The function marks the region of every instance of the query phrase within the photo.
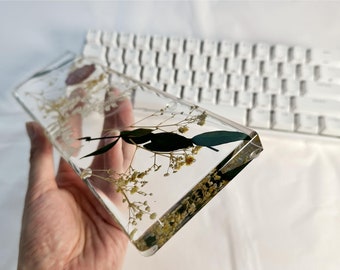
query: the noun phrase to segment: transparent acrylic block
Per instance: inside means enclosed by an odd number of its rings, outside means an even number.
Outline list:
[[[16,88],[14,94],[17,100],[32,117],[43,126],[48,137],[60,154],[73,168],[112,217],[126,233],[137,249],[144,255],[151,255],[161,247],[262,151],[260,139],[256,132],[229,120],[126,76],[99,64],[93,59],[86,59],[67,53],[56,61],[27,80]]]

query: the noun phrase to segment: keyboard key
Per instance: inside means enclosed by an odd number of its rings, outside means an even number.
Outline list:
[[[117,41],[118,34],[116,32],[104,31],[102,33],[102,41],[103,45],[111,48],[116,47],[118,46]]]
[[[99,60],[102,65],[107,65],[106,58],[106,47],[92,43],[87,43],[89,44],[86,44],[83,50],[83,54],[85,57],[94,58],[98,60]]]
[[[115,71],[122,73],[124,72],[124,64],[122,62],[114,61],[111,63],[110,64],[110,68],[114,70]]]
[[[124,64],[123,63],[123,49],[121,48],[111,47],[109,49],[108,56],[108,60],[111,64],[112,63],[116,62]]]
[[[276,130],[288,131],[293,132],[295,128],[295,116],[293,113],[282,111],[275,111],[275,113],[271,116],[273,117],[272,122],[272,128]]]
[[[298,79],[303,80],[314,80],[315,76],[315,71],[314,66],[298,64],[296,68],[296,74]]]
[[[227,77],[225,73],[212,73],[211,76],[211,87],[221,89],[225,89],[227,86]]]
[[[214,73],[223,73],[225,70],[225,66],[226,62],[225,58],[223,58],[219,56],[211,56],[209,59],[208,66],[208,70]]]
[[[241,75],[235,74],[229,74],[227,78],[227,85],[229,90],[234,91],[244,91],[245,89],[245,77]]]
[[[300,81],[295,80],[291,79],[283,79],[282,82],[282,93],[286,96],[296,96],[300,95]]]
[[[261,61],[260,64],[260,73],[262,76],[273,77],[278,77],[278,63],[270,61]]]
[[[201,41],[197,39],[189,38],[187,39],[186,39],[184,44],[185,50],[186,53],[191,54],[199,54],[200,52],[201,45]]]
[[[236,92],[236,99],[235,97],[236,102],[235,104],[239,107],[248,108],[252,108],[253,104],[253,93],[245,92]]]
[[[125,71],[126,75],[132,77],[137,80],[140,80],[141,78],[141,68],[140,66],[128,65]]]
[[[142,68],[142,77],[141,77],[144,82],[153,83],[154,83],[158,81],[158,71],[159,71],[157,67],[151,66],[146,66]]]
[[[201,71],[195,71],[194,73],[193,84],[198,87],[207,88],[209,87],[210,73]]]
[[[319,131],[319,117],[314,115],[302,114],[297,114],[295,119],[296,123],[296,130],[299,132],[317,134]]]
[[[235,43],[230,41],[223,41],[219,43],[221,44],[220,45],[219,56],[224,57],[228,57],[232,58],[235,57]]]
[[[169,52],[162,52],[164,53],[159,53],[157,57],[157,66],[161,68],[162,67],[166,67],[171,68],[173,65],[173,61],[174,57],[173,53]]]
[[[182,87],[178,85],[173,84],[169,84],[165,86],[165,91],[170,94],[179,98],[181,97]]]
[[[247,123],[247,115],[248,111],[246,108],[227,106],[226,105],[220,106],[216,106],[216,104],[208,104],[206,103],[200,106],[217,114],[219,114],[226,118],[231,120],[242,125],[246,125]]]
[[[273,110],[280,112],[287,112],[291,111],[291,97],[279,95],[273,95],[272,98],[272,102]]]
[[[235,93],[234,91],[230,91],[226,89],[222,89],[219,91],[218,100],[218,104],[222,106],[226,105],[230,106],[234,106],[235,98]]]
[[[202,43],[202,55],[209,56],[215,56],[217,55],[218,47],[218,43],[217,41],[205,40]]]
[[[193,55],[192,58],[191,63],[191,67],[193,70],[200,71],[206,71],[207,69],[207,56],[203,55]]]
[[[296,77],[296,65],[291,63],[279,63],[278,68],[278,73],[280,78],[284,78],[295,79]]]
[[[265,79],[264,77],[264,91],[268,94],[280,94],[281,92],[281,79],[277,78],[270,77],[266,77]]]
[[[288,53],[289,57],[289,61],[292,63],[298,64],[302,64],[306,63],[307,51],[305,48],[298,46],[294,46],[290,48],[289,49]]]
[[[254,47],[254,59],[261,61],[269,61],[270,59],[270,46],[268,44],[264,43],[256,43]]]
[[[275,45],[271,47],[271,59],[276,62],[286,62],[288,59],[288,47],[284,45]]]
[[[88,43],[92,43],[98,45],[100,45],[101,39],[101,31],[97,30],[89,30],[87,33],[86,38],[86,42]]]
[[[123,56],[124,62],[133,65],[139,65],[139,58],[140,54],[138,50],[128,49],[127,48],[124,52]]]
[[[156,66],[156,57],[157,55],[155,51],[142,51],[141,54],[141,59],[140,59],[142,67],[143,66]]]
[[[340,101],[340,85],[324,83],[318,83],[311,81],[305,81],[301,83],[301,91],[303,95],[303,96],[312,98],[325,99],[331,99]]]
[[[266,110],[256,109],[252,109],[254,110],[249,111],[249,126],[253,127],[269,129],[271,126],[271,112]]]
[[[307,51],[307,60],[309,64],[316,65],[321,65],[332,66],[340,68],[340,51],[335,51],[323,49],[310,49],[308,50]]]
[[[318,82],[323,83],[335,84],[340,85],[340,68],[329,67],[325,66],[318,66],[315,71],[316,73],[316,78]]]
[[[177,70],[176,75],[176,84],[182,85],[184,86],[188,86],[192,85],[192,79],[193,75],[192,71],[186,70]]]
[[[246,76],[245,79],[245,90],[249,92],[263,92],[263,77],[255,76]]]
[[[190,62],[191,56],[189,54],[185,53],[179,53],[175,55],[174,66],[174,68],[179,69],[187,69],[187,71],[190,67]]]
[[[129,33],[122,33],[118,35],[118,43],[121,48],[130,49],[134,48],[133,47],[134,35]]]
[[[139,50],[149,50],[150,48],[150,36],[148,35],[137,35],[135,39],[135,48]]]
[[[230,58],[227,61],[227,72],[230,73],[241,74],[242,72],[242,59]]]
[[[151,49],[160,52],[166,52],[167,38],[163,36],[154,36],[152,37],[151,38]]]
[[[250,59],[243,61],[243,74],[248,75],[255,76],[259,76],[260,74],[259,69],[260,71],[260,65],[259,61]]]
[[[321,130],[321,134],[325,135],[334,136],[340,137],[340,118],[338,117],[321,117],[320,122]]]
[[[174,69],[166,67],[161,67],[159,73],[159,81],[167,84],[171,84],[174,83],[175,72]]]
[[[254,96],[254,107],[258,109],[269,110],[271,110],[272,106],[272,95],[261,93],[255,93]]]
[[[200,103],[216,104],[217,91],[215,89],[209,88],[200,88],[199,97]]]
[[[199,93],[199,89],[198,87],[190,86],[184,86],[183,89],[182,94],[182,98],[193,103],[197,103],[198,101]]]
[[[238,58],[245,59],[251,59],[252,57],[252,44],[244,42],[240,42],[236,44],[236,52],[235,56]]]
[[[309,114],[319,116],[324,116],[339,117],[339,113],[340,103],[339,101],[331,100],[326,100],[316,99],[305,97],[293,97],[292,102],[293,107],[292,108],[294,112],[299,113]]]
[[[174,53],[183,53],[184,43],[184,39],[175,37],[171,37],[170,39],[169,37],[168,47],[168,51]]]

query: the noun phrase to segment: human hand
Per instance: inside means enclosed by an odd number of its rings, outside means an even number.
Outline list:
[[[65,160],[61,159],[58,170],[55,176],[52,148],[41,127],[35,121],[26,124],[31,143],[31,150],[29,180],[23,215],[19,250],[18,269],[118,269],[122,267],[128,241],[127,237],[124,233],[112,220],[84,183]],[[94,167],[104,164],[113,168],[117,171],[125,171],[130,164],[133,152],[132,146],[120,141],[117,145],[104,155],[96,156],[93,162]],[[120,111],[106,118],[103,131],[116,126],[128,126],[134,122],[130,103],[126,102]]]

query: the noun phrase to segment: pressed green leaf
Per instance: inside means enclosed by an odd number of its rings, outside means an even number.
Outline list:
[[[212,132],[208,132],[197,135],[192,138],[192,142],[197,145],[200,146],[204,146],[209,147],[219,145],[236,141],[250,139],[250,137],[246,134],[241,132],[233,131],[210,131]]]
[[[151,139],[152,132],[155,130],[150,129],[146,129],[140,128],[138,129],[137,129],[129,131],[123,131],[121,132],[121,136],[124,141],[128,143],[134,144],[138,144],[145,143]]]
[[[108,144],[101,148],[100,148],[93,152],[89,154],[82,157],[83,158],[91,156],[93,156],[97,155],[102,154],[108,151],[116,144],[119,139],[119,138],[117,139],[111,143]]]
[[[184,149],[188,147],[193,146],[191,139],[189,139],[181,135],[175,133],[165,132],[164,133],[160,133],[152,134],[150,143],[144,145],[144,149],[145,148],[152,151],[165,152],[169,152],[174,151],[180,149]]]

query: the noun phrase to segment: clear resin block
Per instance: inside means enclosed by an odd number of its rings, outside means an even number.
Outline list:
[[[30,78],[15,89],[14,93],[17,100],[33,118],[43,126],[48,137],[60,154],[73,168],[79,176],[79,181],[84,181],[94,195],[129,237],[132,243],[145,255],[151,255],[161,247],[262,151],[260,139],[256,132],[195,105],[156,89],[149,85],[135,80],[99,64],[92,59],[77,58],[72,53],[68,53]]]

